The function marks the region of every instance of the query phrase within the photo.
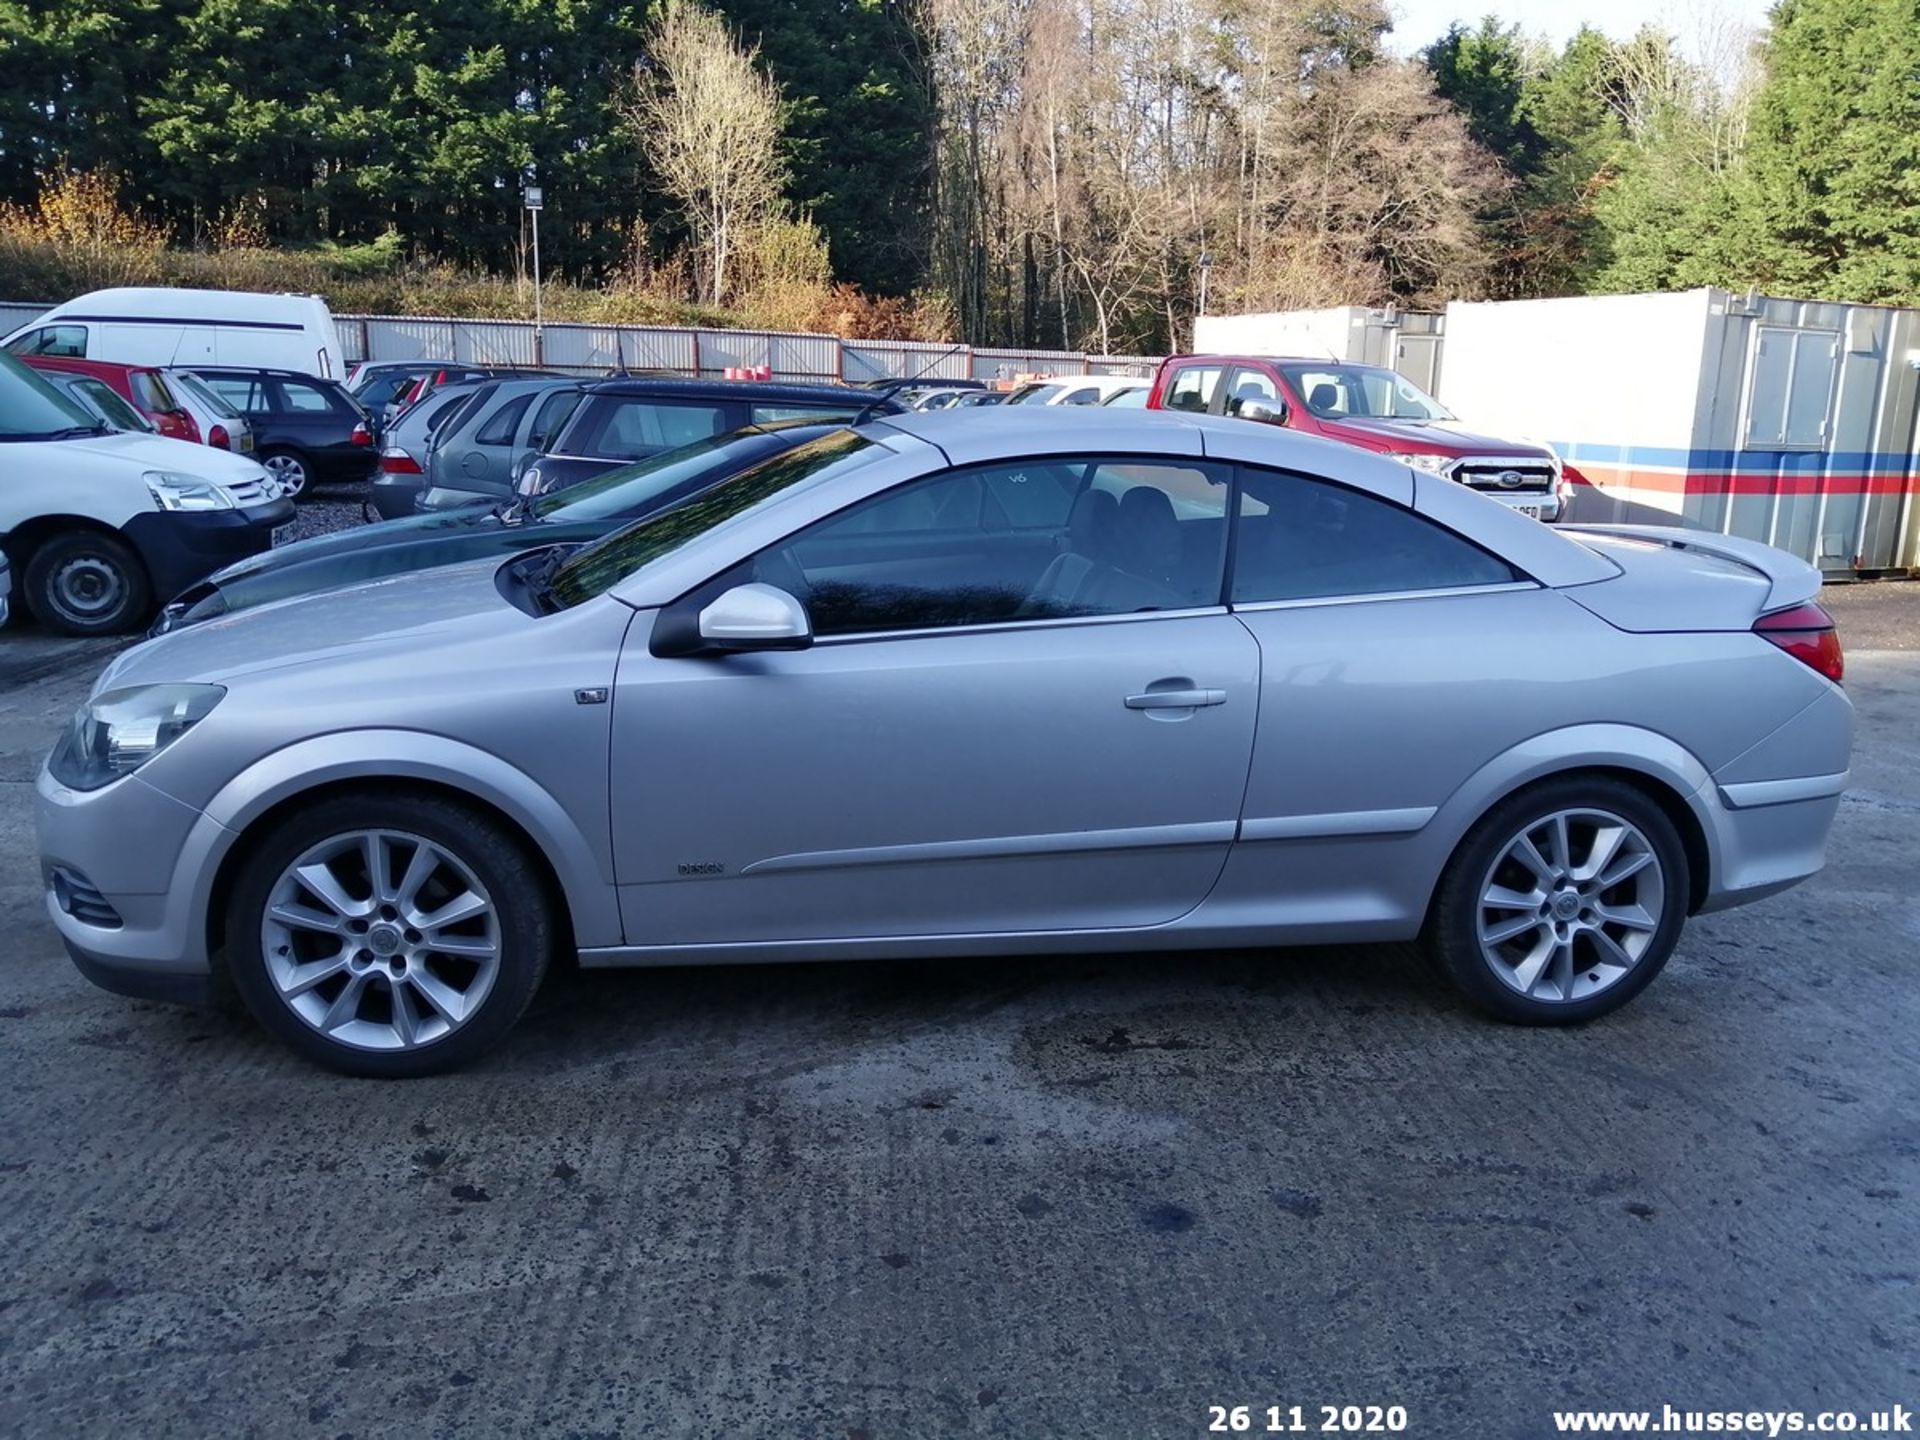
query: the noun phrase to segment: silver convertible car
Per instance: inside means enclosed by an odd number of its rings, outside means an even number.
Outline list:
[[[85,976],[126,995],[194,1000],[230,983],[261,1023],[307,1057],[353,1074],[415,1076],[467,1060],[505,1036],[558,956],[594,966],[1427,940],[1442,971],[1484,1011],[1519,1023],[1587,1021],[1624,1003],[1656,977],[1690,914],[1764,897],[1817,871],[1848,768],[1851,710],[1816,571],[1769,547],[1681,530],[1551,530],[1446,480],[1358,450],[1232,420],[1059,407],[904,415],[828,432],[585,547],[551,547],[269,604],[136,646],[110,664],[38,779],[38,823],[49,912]]]

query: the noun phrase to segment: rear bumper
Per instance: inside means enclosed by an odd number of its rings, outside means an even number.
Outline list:
[[[138,552],[152,580],[155,596],[161,599],[172,597],[219,568],[269,549],[273,529],[295,518],[294,501],[285,498],[246,508],[203,512],[154,511],[137,515],[126,524],[123,533]]]
[[[382,519],[398,519],[415,513],[415,501],[422,491],[424,480],[423,476],[380,473],[375,475],[370,488],[370,503]]]
[[[1827,841],[1848,776],[1843,774],[1708,787],[1699,795],[1713,832],[1710,838],[1714,852],[1711,879],[1701,912],[1720,910],[1754,901],[1785,889],[1817,873],[1824,866]]]

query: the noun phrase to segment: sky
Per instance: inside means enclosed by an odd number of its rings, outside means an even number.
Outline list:
[[[1696,36],[1715,18],[1759,28],[1770,6],[1768,0],[1387,0],[1397,22],[1390,40],[1399,52],[1411,54],[1440,36],[1454,19],[1473,26],[1489,11],[1508,24],[1518,23],[1527,34],[1543,34],[1557,44],[1565,41],[1585,22],[1617,38],[1628,38],[1646,23],[1657,23],[1676,34],[1690,50],[1697,49]]]

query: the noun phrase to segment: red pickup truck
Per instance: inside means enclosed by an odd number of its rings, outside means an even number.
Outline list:
[[[1392,456],[1413,467],[1444,475],[1545,522],[1560,519],[1571,490],[1558,458],[1546,447],[1476,434],[1459,425],[1441,404],[1390,368],[1348,362],[1302,358],[1180,354],[1160,365],[1147,404],[1148,408],[1229,416],[1282,426]]]

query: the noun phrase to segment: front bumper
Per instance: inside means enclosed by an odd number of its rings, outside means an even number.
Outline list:
[[[195,1003],[211,996],[213,979],[206,934],[206,910],[215,858],[230,833],[206,815],[130,775],[94,791],[75,791],[55,780],[43,767],[35,786],[35,822],[47,914],[84,977],[118,994]],[[91,892],[88,903],[75,903],[74,891]]]
[[[245,508],[202,512],[154,511],[141,513],[126,523],[123,532],[145,563],[157,598],[173,597],[214,571],[271,548],[273,529],[294,519],[294,501],[284,498]]]

